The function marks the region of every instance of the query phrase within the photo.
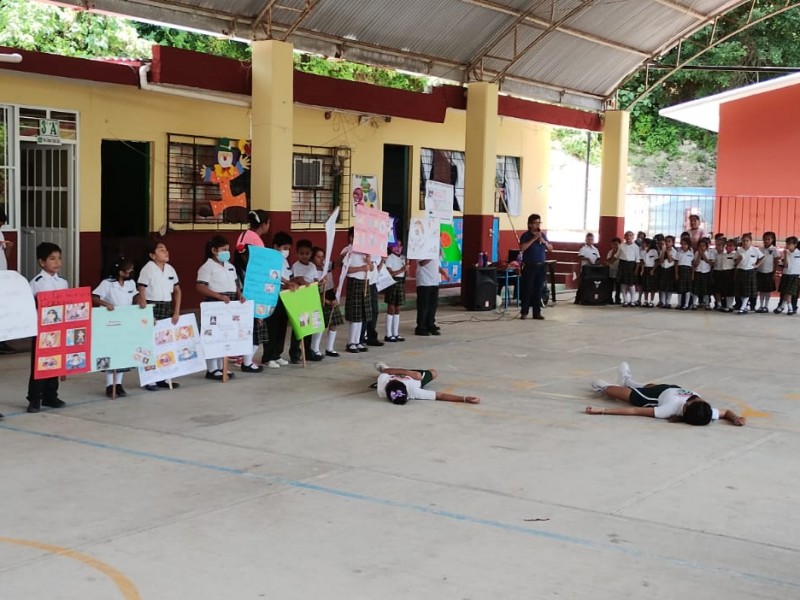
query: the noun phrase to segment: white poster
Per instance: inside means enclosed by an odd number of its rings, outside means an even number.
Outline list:
[[[336,225],[341,207],[336,207],[325,223],[326,240],[325,263],[322,276],[319,278],[322,280],[332,268],[332,255],[336,229]]]
[[[206,370],[203,351],[200,343],[199,332],[196,318],[194,314],[183,314],[177,324],[173,325],[170,318],[157,321],[154,328],[154,351],[152,357],[144,357],[141,362],[143,366],[138,369],[140,381],[142,386],[165,380],[171,379]]]
[[[411,217],[408,236],[407,258],[412,260],[439,259],[440,247],[440,223],[438,219],[419,217]]]
[[[243,302],[235,301],[227,302],[201,302],[201,342],[205,356],[209,359],[243,355],[252,353],[253,347],[253,316],[254,306],[252,301]]]
[[[0,274],[0,341],[10,340],[22,338],[33,337],[37,335],[37,313],[34,299],[29,282],[16,271],[2,270]]]
[[[376,284],[378,292],[382,291],[395,283],[394,279],[389,272],[388,268],[384,264],[378,272],[378,279]]]
[[[430,180],[425,181],[425,209],[426,213],[429,218],[437,218],[443,223],[453,223],[453,217],[454,185],[452,185]]]

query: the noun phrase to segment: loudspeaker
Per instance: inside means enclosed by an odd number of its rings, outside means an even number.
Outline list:
[[[462,282],[463,290],[462,296],[465,308],[471,311],[481,311],[494,310],[496,307],[497,285],[497,273],[495,267],[473,267],[471,266],[464,269]]]
[[[580,297],[581,303],[589,305],[596,305],[606,303],[609,297],[610,291],[609,268],[605,265],[583,265],[582,270]]]

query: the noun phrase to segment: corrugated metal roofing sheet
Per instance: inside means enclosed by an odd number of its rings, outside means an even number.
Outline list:
[[[645,62],[668,50],[684,37],[745,0],[92,0],[90,9],[168,23],[246,39],[288,38],[297,49],[344,57],[355,61],[404,69],[462,81],[480,79],[498,82],[504,91],[526,97],[600,111],[621,82]],[[85,0],[59,0],[83,8]]]

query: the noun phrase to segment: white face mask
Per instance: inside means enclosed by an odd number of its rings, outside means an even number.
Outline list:
[[[288,259],[290,252],[290,250],[286,249],[282,250],[281,251],[281,255],[282,253],[283,257]]]

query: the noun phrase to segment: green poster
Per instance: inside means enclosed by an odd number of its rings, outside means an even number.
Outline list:
[[[459,262],[463,258],[457,242],[457,235],[454,227],[452,223],[442,223],[440,226],[440,231],[442,254],[443,262]]]
[[[153,309],[150,304],[143,309],[136,305],[129,306],[116,306],[112,312],[102,307],[94,308],[91,312],[92,329],[91,348],[91,371],[110,370],[144,366],[152,361],[154,343],[153,336],[154,326]]]
[[[295,291],[285,290],[280,292],[280,296],[285,308],[295,336],[300,339],[311,334],[324,331],[325,327],[319,290],[317,282],[313,284],[301,287]]]

